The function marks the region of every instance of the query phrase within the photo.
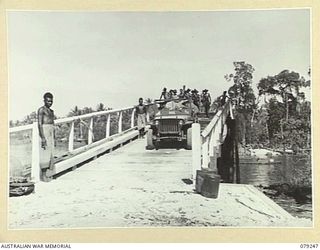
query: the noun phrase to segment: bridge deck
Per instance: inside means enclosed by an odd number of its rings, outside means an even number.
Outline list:
[[[181,180],[190,177],[191,172],[191,151],[171,149],[161,149],[157,151],[145,151],[145,140],[139,139],[109,154],[104,155],[93,161],[48,183],[38,183],[34,194],[22,197],[13,197],[9,199],[9,229],[36,228],[69,228],[145,226],[297,226],[304,226],[298,221],[250,185],[221,184],[218,199],[208,199],[194,192],[194,185],[188,185]]]

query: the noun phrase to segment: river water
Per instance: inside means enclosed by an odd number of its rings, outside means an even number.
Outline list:
[[[291,214],[298,217],[307,218],[312,219],[312,193],[311,191],[312,187],[311,160],[310,156],[283,156],[276,159],[276,161],[280,161],[282,163],[272,164],[240,164],[240,179],[242,184],[249,184],[253,185],[272,199]]]

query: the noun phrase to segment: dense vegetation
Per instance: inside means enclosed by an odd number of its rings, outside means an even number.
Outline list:
[[[235,72],[225,76],[226,80],[235,82],[229,89],[228,93],[235,106],[235,114],[238,123],[237,128],[239,142],[244,146],[249,145],[253,147],[266,147],[279,150],[290,149],[296,152],[306,152],[311,146],[311,103],[305,99],[304,89],[310,87],[310,81],[306,81],[299,73],[287,70],[284,70],[277,75],[264,77],[257,84],[258,95],[253,92],[253,82],[252,82],[254,70],[253,66],[245,62],[234,62]],[[308,74],[310,77],[310,69]]]

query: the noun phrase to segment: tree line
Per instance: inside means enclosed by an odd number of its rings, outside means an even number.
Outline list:
[[[77,141],[86,143],[88,139],[89,125],[89,119],[84,119],[82,120],[76,120],[74,123],[74,136]],[[97,141],[106,137],[106,127],[107,115],[102,115],[104,116],[94,117],[93,122],[93,141]],[[95,109],[90,107],[79,108],[78,106],[74,106],[66,116],[66,117],[70,117],[77,116],[100,111],[112,110],[112,108],[107,107],[102,103],[98,103]],[[55,136],[58,142],[61,141],[67,140],[70,131],[70,127],[71,123],[65,123],[56,125]],[[25,125],[30,124],[37,121],[37,112],[32,112],[31,114],[27,115],[24,119],[15,121],[11,120],[9,126],[12,127]],[[110,115],[110,135],[116,134],[118,131],[118,114],[116,113]],[[130,128],[131,124],[131,111],[122,111],[122,122],[123,130]],[[59,117],[55,117],[56,120]]]
[[[270,148],[278,150],[290,149],[296,152],[309,150],[311,146],[311,105],[310,101],[306,100],[304,89],[311,86],[311,82],[296,72],[292,71],[286,69],[275,75],[262,78],[256,85],[258,92],[256,95],[253,90],[253,80],[254,68],[250,63],[243,62],[234,62],[234,68],[235,72],[225,76],[225,79],[234,83],[228,90],[229,97],[235,105],[235,116],[237,120],[237,134],[239,142],[244,146],[249,145],[253,147],[259,147]],[[310,77],[310,68],[308,74]]]
[[[296,72],[288,70],[284,70],[273,76],[267,76],[261,79],[256,84],[258,92],[256,95],[253,89],[253,75],[255,70],[252,65],[243,61],[238,62],[233,62],[235,72],[225,75],[225,79],[233,84],[228,91],[228,95],[235,107],[235,115],[237,122],[237,133],[238,141],[244,146],[271,148],[278,150],[291,149],[296,152],[311,148],[311,103],[306,100],[303,88],[311,86],[311,82]],[[67,115],[68,117],[81,115],[98,111],[112,110],[100,102],[95,109],[88,107],[80,108],[76,105]],[[105,137],[105,128],[106,116],[94,117],[94,140]],[[18,121],[10,121],[10,127],[19,126],[33,123],[37,120],[37,116],[36,112],[32,112],[22,120]],[[75,133],[81,138],[86,138],[88,131],[88,125],[84,122],[79,121],[75,125]],[[118,125],[116,115],[111,115],[111,134],[117,133]],[[128,111],[123,113],[123,123],[124,129],[129,128],[131,116]],[[67,125],[62,125],[66,127],[58,132],[58,138],[67,136]],[[156,107],[150,106],[151,119],[156,112]],[[212,104],[213,108],[220,105],[217,98]],[[147,97],[146,102],[151,103],[151,99]],[[310,77],[310,68],[308,74]]]

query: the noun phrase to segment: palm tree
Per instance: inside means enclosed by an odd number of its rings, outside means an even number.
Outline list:
[[[82,110],[82,114],[86,114],[94,112],[92,111],[94,110],[90,107],[84,107]]]
[[[82,114],[81,110],[77,107],[79,106],[75,106],[69,113],[68,115],[69,117],[78,116]],[[83,130],[81,122],[79,125],[79,132],[80,134],[79,136],[82,140],[83,136]],[[79,122],[76,122],[75,125],[76,127],[76,124]]]
[[[68,115],[69,117],[74,116],[82,115],[81,114],[81,110],[77,107],[79,106],[75,106],[69,113]]]

